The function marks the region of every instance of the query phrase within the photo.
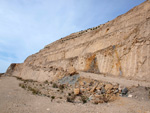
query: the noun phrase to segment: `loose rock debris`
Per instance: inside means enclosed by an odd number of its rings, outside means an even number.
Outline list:
[[[63,101],[74,103],[85,103],[90,102],[94,104],[105,103],[111,102],[117,100],[117,99],[119,96],[128,97],[132,97],[130,93],[130,90],[131,88],[124,87],[118,84],[114,84],[106,82],[100,81],[95,80],[87,78],[79,77],[78,73],[77,75],[70,76],[66,76],[63,78],[59,80],[55,81],[46,81],[41,83],[36,81],[28,80],[23,80],[23,83],[18,84],[21,86],[19,87],[21,87],[35,95],[44,96],[51,98],[51,102],[52,101],[65,102]],[[150,89],[150,88],[147,88],[148,92]]]

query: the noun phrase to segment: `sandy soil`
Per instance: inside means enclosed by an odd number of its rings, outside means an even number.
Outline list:
[[[65,102],[61,102],[55,101],[55,100],[51,102],[51,99],[47,97],[33,95],[20,87],[19,86],[20,81],[13,77],[0,77],[0,113],[150,113],[150,101],[148,98],[147,100],[143,99],[138,99],[125,97],[121,97],[115,101],[113,102],[95,105],[90,103],[83,104],[79,103],[78,105],[76,102],[76,104]]]

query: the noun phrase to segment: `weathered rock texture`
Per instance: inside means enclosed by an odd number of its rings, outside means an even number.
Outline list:
[[[39,81],[52,80],[66,75],[73,74],[79,71],[86,71],[96,73],[102,73],[108,75],[115,76],[119,76],[126,77],[131,79],[135,79],[147,81],[150,81],[150,21],[150,1],[146,1],[138,6],[132,9],[128,12],[105,24],[90,29],[72,34],[48,45],[37,53],[28,57],[22,64],[13,64],[8,68],[7,73],[12,75],[21,77],[25,79],[33,79]]]

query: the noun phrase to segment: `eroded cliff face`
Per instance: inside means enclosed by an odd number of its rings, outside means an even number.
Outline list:
[[[128,12],[105,24],[83,31],[72,34],[55,42],[48,45],[43,49],[37,53],[28,57],[22,64],[18,64],[12,65],[8,68],[7,73],[12,75],[21,77],[25,79],[31,79],[39,81],[52,80],[58,79],[64,76],[76,73],[80,71],[86,71],[94,73],[102,73],[108,75],[115,76],[119,76],[126,77],[131,79],[135,79],[147,81],[150,81],[150,21],[150,1],[147,1],[132,9]]]

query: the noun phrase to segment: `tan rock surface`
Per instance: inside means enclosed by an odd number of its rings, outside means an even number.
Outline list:
[[[126,77],[127,78],[150,82],[150,22],[150,1],[146,1],[138,6],[132,9],[128,12],[105,24],[83,31],[72,34],[54,42],[48,45],[37,53],[28,57],[22,64],[14,64],[9,67],[6,74],[9,74],[15,76],[21,77],[25,79],[31,79],[39,81],[52,80],[56,77],[60,78],[65,75],[74,71],[72,70],[81,71],[86,71],[94,73],[101,73],[106,75]],[[61,72],[61,74],[57,73]]]

